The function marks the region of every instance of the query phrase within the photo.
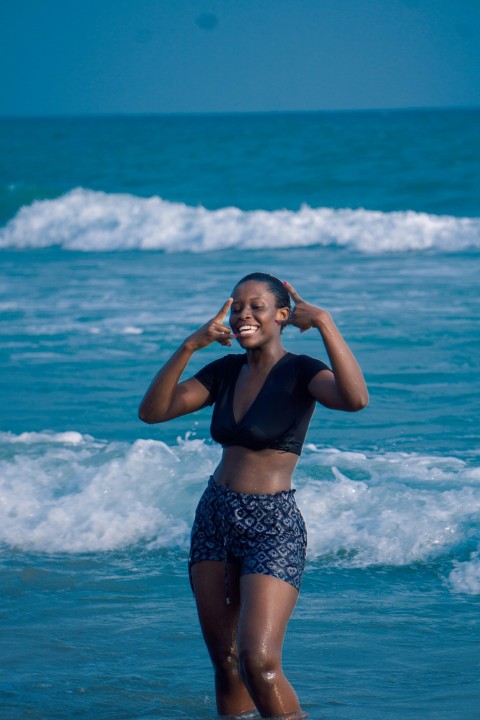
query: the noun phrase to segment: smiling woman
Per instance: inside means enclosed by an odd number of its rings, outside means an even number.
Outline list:
[[[259,282],[266,286],[267,290],[273,297],[275,301],[275,308],[282,309],[287,312],[286,318],[290,315],[291,309],[291,298],[284,282],[283,285],[278,279],[265,273],[251,273],[243,278],[236,287],[236,289],[248,282]],[[252,306],[253,310],[261,311],[264,307],[265,290],[258,298],[251,298]],[[230,325],[235,328],[235,318],[239,315],[241,308],[241,302],[237,301],[232,304]],[[242,321],[237,321],[238,325],[237,329],[242,337],[250,331],[257,329],[259,327],[242,325]],[[281,325],[281,331],[283,331],[283,325]]]
[[[282,646],[287,624],[297,600],[305,561],[306,530],[290,483],[316,403],[350,412],[365,407],[369,398],[362,372],[328,312],[301,299],[292,286],[268,274],[255,273],[242,278],[217,315],[189,337],[155,377],[140,406],[139,417],[147,423],[162,422],[214,404],[211,430],[213,439],[223,445],[223,455],[200,500],[192,529],[189,571],[203,633],[215,670],[217,708],[221,715],[237,715],[257,709],[263,717],[305,718],[295,692],[282,671]],[[288,353],[281,344],[281,330],[289,323],[305,331],[314,327],[320,332],[333,369],[311,356]],[[234,338],[246,353],[227,355],[207,365],[192,378],[178,382],[192,354],[214,342],[230,347]],[[230,310],[230,328],[224,321]],[[291,297],[296,305],[291,312]]]

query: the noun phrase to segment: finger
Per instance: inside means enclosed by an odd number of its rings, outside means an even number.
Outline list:
[[[286,281],[285,280],[284,284],[295,303],[301,302],[301,298],[295,290],[291,284]]]
[[[219,333],[223,336],[228,336],[229,338],[233,338],[237,337],[237,334],[233,333],[232,334],[231,328],[225,325],[216,323],[213,329],[215,333]]]
[[[298,327],[301,333],[305,332],[309,329],[311,328],[307,327],[304,327],[300,326],[293,320],[289,320],[281,321],[275,320],[276,324],[280,326],[281,327],[286,327],[290,325],[297,327]]]
[[[214,321],[217,321],[221,323],[223,322],[233,302],[233,298],[229,298],[224,304],[221,309],[217,314],[214,319]]]
[[[236,339],[237,335],[230,333],[228,330],[225,329],[218,331],[218,337],[216,338],[217,342],[224,346],[232,346],[231,340]]]

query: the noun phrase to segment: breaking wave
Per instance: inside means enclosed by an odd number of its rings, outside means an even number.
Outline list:
[[[361,209],[312,208],[304,204],[298,211],[285,210],[265,210],[243,211],[233,206],[214,210],[166,201],[158,197],[143,198],[127,194],[113,194],[77,188],[56,199],[39,201],[22,208],[0,232],[0,248],[28,249],[53,247],[86,252],[139,250],[198,253],[229,249],[279,249],[297,247],[324,246],[341,247],[365,253],[382,253],[420,251],[456,252],[480,247],[480,219],[435,215],[410,211],[384,212]]]
[[[137,544],[152,548],[178,548],[186,552],[195,506],[219,458],[219,447],[189,435],[171,446],[156,440],[137,440],[133,443],[101,441],[77,432],[33,433],[0,433],[0,544],[31,551],[76,553],[109,551]],[[480,594],[480,566],[478,548],[470,546],[478,536],[480,505],[480,469],[458,458],[405,453],[363,454],[307,445],[296,474],[297,500],[306,520],[309,536],[309,561],[350,567],[401,566],[453,556],[448,581],[453,591]]]

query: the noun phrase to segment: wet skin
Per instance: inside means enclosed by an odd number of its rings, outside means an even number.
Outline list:
[[[139,417],[147,423],[164,422],[207,406],[211,401],[210,393],[197,378],[179,381],[193,353],[216,342],[231,347],[235,340],[246,353],[247,359],[237,379],[233,401],[234,419],[240,422],[257,397],[271,370],[286,353],[281,341],[281,328],[291,323],[303,332],[315,327],[320,333],[333,370],[320,370],[310,382],[308,389],[313,398],[330,408],[351,411],[362,409],[368,401],[368,394],[360,368],[328,312],[304,301],[287,282],[286,287],[295,302],[295,308],[291,314],[288,307],[276,307],[276,299],[264,282],[246,281],[236,287],[232,296],[213,318],[187,338],[154,378],[139,408]],[[281,661],[284,633],[298,595],[295,587],[272,575],[248,574],[240,576],[238,566],[214,560],[206,560],[192,565],[192,580],[202,631],[214,666],[217,706],[220,715],[236,715],[257,708],[263,717],[303,718],[296,694],[283,673]],[[297,454],[270,449],[258,451],[235,446],[224,449],[221,461],[214,472],[214,480],[235,492],[268,494],[290,489],[292,474],[298,459]],[[225,569],[231,594],[231,604],[225,601]],[[224,323],[230,311],[230,328]]]

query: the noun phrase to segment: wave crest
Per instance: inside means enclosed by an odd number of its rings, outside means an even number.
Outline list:
[[[55,247],[85,252],[140,250],[199,253],[218,250],[330,246],[344,247],[364,253],[382,253],[429,250],[454,252],[480,247],[480,219],[442,216],[406,211],[386,213],[362,209],[312,208],[304,204],[299,210],[244,211],[232,206],[214,210],[166,201],[158,197],[144,198],[126,194],[113,194],[77,188],[54,200],[38,201],[21,209],[0,232],[0,248],[25,249]]]
[[[0,545],[34,551],[76,553],[111,551],[133,545],[188,551],[189,532],[197,502],[220,457],[219,447],[190,435],[171,446],[157,440],[137,440],[133,443],[104,441],[73,431],[61,433],[0,433]],[[449,583],[454,592],[480,593],[480,568],[478,550],[464,563],[464,551],[478,535],[478,514],[480,507],[480,469],[458,458],[403,453],[367,454],[307,445],[296,475],[297,498],[308,527],[310,561],[324,565],[350,567],[388,566],[397,567],[451,557]]]

